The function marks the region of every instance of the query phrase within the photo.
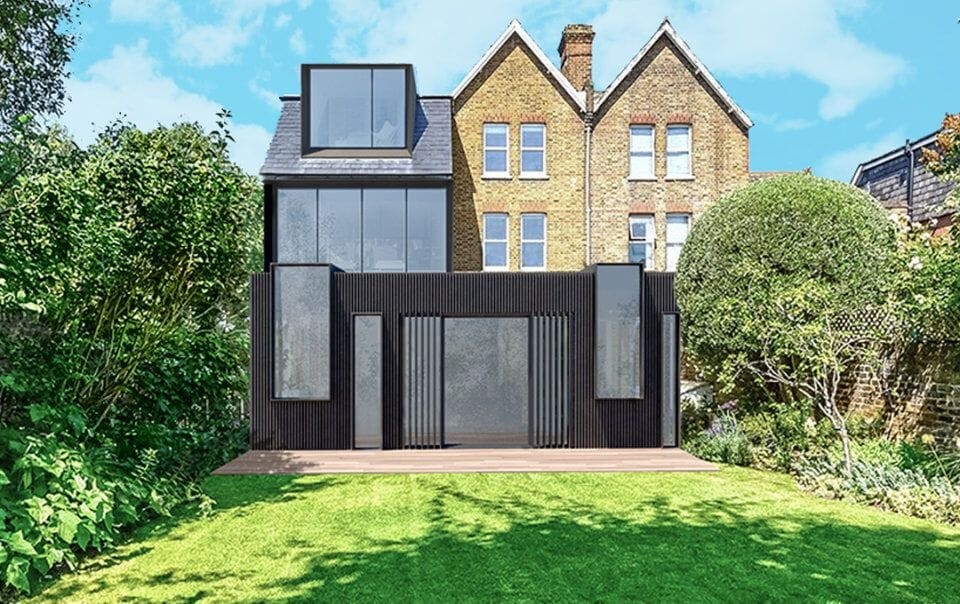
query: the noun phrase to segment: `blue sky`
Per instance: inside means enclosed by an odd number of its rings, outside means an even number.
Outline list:
[[[849,181],[856,164],[936,129],[945,112],[960,112],[960,81],[956,59],[960,54],[960,3],[955,0],[890,1],[842,0],[489,0],[474,2],[455,0],[389,1],[383,0],[96,0],[81,13],[81,40],[73,58],[67,89],[72,99],[62,120],[82,143],[88,143],[100,127],[121,114],[142,128],[187,119],[211,126],[219,106],[233,111],[234,160],[253,173],[259,168],[279,112],[278,94],[298,92],[298,65],[303,62],[388,61],[414,63],[420,93],[449,94],[511,20],[517,17],[556,64],[559,35],[565,23],[584,22],[594,25],[594,82],[598,88],[606,87],[667,16],[703,62],[756,124],[751,132],[751,170],[812,169],[817,174]]]

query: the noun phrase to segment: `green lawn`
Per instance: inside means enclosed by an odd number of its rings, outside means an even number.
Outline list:
[[[84,570],[57,580],[38,596],[37,601],[262,601],[266,600],[351,602],[360,601],[676,601],[942,602],[960,599],[960,530],[843,503],[819,500],[799,492],[789,477],[738,468],[725,468],[719,473],[677,474],[538,474],[288,477],[218,477],[209,479],[206,490],[219,502],[213,518],[176,517],[141,532],[133,542],[88,564]]]

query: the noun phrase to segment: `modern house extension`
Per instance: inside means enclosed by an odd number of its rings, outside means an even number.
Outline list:
[[[558,70],[515,21],[450,97],[418,96],[412,65],[302,65],[300,95],[284,97],[280,118],[261,173],[264,183],[264,271],[251,276],[251,447],[257,450],[482,447],[674,447],[679,441],[679,320],[671,272],[653,272],[655,262],[633,249],[631,237],[636,233],[629,195],[618,210],[620,252],[601,252],[589,263],[588,159],[592,157],[585,125],[593,123],[592,93],[570,84],[570,51]],[[492,108],[497,94],[526,90]],[[739,120],[716,94],[725,120]],[[570,34],[585,30],[568,28],[562,48],[573,49]],[[733,124],[745,148],[746,124]],[[663,52],[676,42],[666,29]],[[632,157],[623,147],[624,177]],[[629,118],[620,133],[629,141]],[[696,128],[700,113],[687,116]],[[713,183],[704,167],[702,183]],[[678,190],[694,181],[681,179]]]

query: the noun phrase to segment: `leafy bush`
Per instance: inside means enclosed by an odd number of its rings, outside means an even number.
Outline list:
[[[6,584],[22,591],[28,591],[57,567],[74,568],[79,553],[98,551],[114,543],[124,530],[156,515],[167,515],[176,504],[199,497],[199,490],[169,477],[153,450],[143,449],[126,458],[117,458],[113,447],[84,445],[82,437],[89,433],[82,409],[35,406],[30,409],[32,425],[0,430],[0,467],[9,469],[0,471],[0,575]]]
[[[743,433],[750,442],[754,457],[753,465],[761,469],[769,469],[781,471],[789,471],[795,461],[802,455],[827,447],[835,438],[829,421],[814,422],[810,404],[782,405],[778,411],[767,411],[772,404],[768,403],[762,405],[759,411],[743,415],[739,423]]]
[[[795,468],[796,477],[801,488],[823,497],[856,501],[899,513],[951,524],[960,524],[960,488],[943,477],[930,477],[917,470],[902,469],[892,465],[856,460],[848,473],[841,462],[825,458],[802,460]]]
[[[872,335],[859,319],[866,313],[886,308],[893,277],[896,231],[877,203],[864,192],[845,184],[808,175],[790,175],[760,181],[738,190],[711,206],[695,225],[680,256],[676,285],[678,302],[684,315],[686,350],[704,371],[728,390],[749,389],[759,380],[765,387],[779,389],[786,400],[812,400],[834,426],[843,443],[847,462],[849,441],[844,416],[837,403],[836,392],[845,369],[875,353]]]
[[[746,466],[750,465],[752,458],[750,443],[740,429],[734,416],[728,412],[716,417],[710,428],[705,431],[695,435],[683,442],[683,448],[692,454],[706,460],[735,465]]]

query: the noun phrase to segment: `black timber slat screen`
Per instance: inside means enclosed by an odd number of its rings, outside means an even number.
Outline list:
[[[530,445],[537,447],[562,447],[567,445],[567,411],[569,404],[568,382],[569,378],[569,323],[566,316],[533,316],[530,325]]]
[[[438,448],[442,446],[443,407],[442,356],[442,319],[438,317],[404,317],[402,334],[403,348],[402,358],[403,372],[403,446],[413,448]]]
[[[383,431],[384,449],[402,448],[405,442],[403,346],[403,317],[537,316],[566,317],[568,350],[567,371],[566,436],[569,447],[661,447],[659,312],[676,312],[672,273],[644,273],[644,329],[644,398],[640,400],[595,400],[594,395],[594,274],[587,271],[556,273],[333,273],[331,291],[331,401],[271,401],[269,397],[270,348],[269,329],[270,285],[268,275],[254,275],[251,284],[251,417],[251,444],[254,449],[350,449],[353,445],[350,326],[352,313],[380,313],[383,318]]]

